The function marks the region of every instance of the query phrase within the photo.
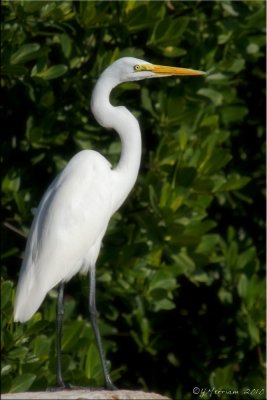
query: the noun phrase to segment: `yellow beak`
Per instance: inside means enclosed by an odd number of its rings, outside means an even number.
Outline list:
[[[202,76],[207,74],[205,72],[191,69],[175,67],[149,64],[142,64],[144,65],[140,65],[142,71],[150,71],[156,74],[167,75],[189,76]]]

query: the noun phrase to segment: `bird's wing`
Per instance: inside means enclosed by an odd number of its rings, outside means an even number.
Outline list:
[[[85,150],[73,157],[59,176],[54,180],[45,193],[37,210],[26,246],[25,255],[21,270],[15,304],[15,320],[26,320],[36,311],[48,291],[63,280],[68,280],[81,269],[82,265],[87,264],[87,268],[96,261],[103,236],[112,213],[112,172],[111,167],[107,160],[98,153],[93,151]],[[28,299],[35,304],[30,306]]]

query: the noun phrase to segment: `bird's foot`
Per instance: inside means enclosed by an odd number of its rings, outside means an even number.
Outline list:
[[[118,390],[118,389],[113,383],[110,378],[107,380],[106,379],[105,388],[105,389],[110,390]]]
[[[106,385],[106,389],[109,390],[113,391],[118,390],[120,390],[113,384],[108,384],[110,385]]]
[[[62,382],[53,387],[49,387],[45,390],[49,392],[54,392],[64,390],[80,390],[84,389],[89,390],[118,390],[118,389],[113,383],[110,379],[106,381],[105,386],[106,387],[90,387],[74,385],[68,383]]]
[[[60,383],[55,386],[51,387],[49,387],[45,390],[49,392],[54,392],[64,390],[73,390],[79,388],[75,386],[74,385],[63,382]]]
[[[76,390],[87,390],[91,391],[98,390],[102,391],[107,390],[118,390],[118,388],[111,382],[110,382],[103,387],[85,386],[81,386],[69,384],[60,385],[52,387],[49,387],[45,390],[48,392],[54,392],[64,390],[69,390],[67,391]]]

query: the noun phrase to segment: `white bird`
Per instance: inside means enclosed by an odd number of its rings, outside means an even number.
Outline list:
[[[14,320],[22,322],[29,320],[38,309],[49,291],[59,284],[57,316],[57,352],[58,356],[57,373],[57,386],[66,388],[61,371],[61,339],[62,321],[64,310],[63,304],[64,284],[72,278],[77,272],[85,273],[90,272],[90,284],[89,307],[91,321],[95,334],[104,373],[106,388],[114,388],[107,368],[96,318],[95,289],[95,267],[103,237],[106,231],[110,218],[122,204],[135,184],[138,174],[141,156],[141,133],[137,119],[123,106],[115,107],[110,104],[109,97],[112,89],[123,82],[140,80],[145,78],[164,77],[174,75],[205,75],[202,71],[180,68],[155,65],[136,58],[126,57],[116,61],[102,73],[93,91],[91,102],[92,111],[99,124],[106,128],[112,128],[119,134],[122,144],[120,160],[115,168],[98,152],[91,150],[84,150],[75,155],[47,189],[35,214],[28,238],[16,293],[14,312]]]

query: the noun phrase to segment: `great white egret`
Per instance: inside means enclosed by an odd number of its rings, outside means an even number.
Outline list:
[[[40,306],[49,290],[58,285],[57,326],[57,386],[66,387],[62,376],[61,365],[61,336],[64,308],[63,304],[64,286],[77,272],[85,273],[90,272],[90,283],[89,308],[91,321],[97,342],[105,380],[106,387],[112,389],[114,386],[110,377],[105,359],[96,318],[97,314],[95,296],[95,265],[100,250],[101,242],[111,217],[124,201],[134,185],[137,178],[141,155],[141,133],[137,119],[124,106],[115,107],[110,104],[109,97],[111,90],[120,83],[130,81],[135,81],[147,78],[164,77],[174,75],[204,75],[204,72],[189,69],[155,65],[139,59],[127,57],[117,60],[102,73],[96,84],[92,94],[91,105],[92,111],[99,124],[106,128],[112,128],[119,134],[122,144],[120,160],[115,168],[98,152],[91,150],[84,150],[75,155],[47,189],[35,214],[27,242],[15,298],[14,320],[22,322],[29,320]]]

